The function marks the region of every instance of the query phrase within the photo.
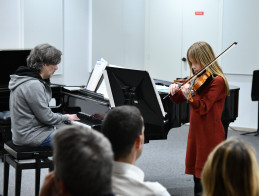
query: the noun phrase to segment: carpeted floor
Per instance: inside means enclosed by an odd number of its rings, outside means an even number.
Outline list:
[[[193,196],[193,176],[184,174],[185,166],[185,155],[187,142],[188,130],[189,126],[181,126],[183,127],[172,129],[170,131],[167,140],[152,141],[144,146],[144,150],[142,155],[137,162],[137,165],[142,168],[145,173],[145,179],[149,181],[158,181],[167,188],[171,195],[176,196]],[[259,158],[259,136],[254,136],[254,134],[240,135],[244,132],[235,131],[230,128],[228,134],[228,138],[233,137],[239,137],[243,139],[254,147],[257,153],[257,157]]]
[[[137,161],[136,165],[140,167],[145,173],[145,179],[148,181],[157,181],[163,185],[167,188],[171,195],[176,196],[189,196],[193,195],[193,183],[192,176],[184,174],[184,170],[185,154],[187,139],[188,131],[189,126],[181,126],[183,127],[173,129],[169,132],[167,140],[162,140],[150,141],[149,143],[145,144],[143,152],[141,156]],[[24,170],[22,176],[22,181],[21,196],[34,196],[34,179],[35,179],[33,170]],[[241,135],[240,136],[241,132],[230,130],[229,131],[229,137],[237,136],[242,138],[249,143],[256,149],[258,158],[259,146],[259,136],[257,137],[251,134],[245,136]],[[14,196],[14,169],[10,166],[9,192],[9,196]],[[0,194],[4,193],[3,192],[3,164],[4,163],[0,162]],[[41,183],[43,182],[44,178],[48,171],[47,169],[43,169],[41,173]]]

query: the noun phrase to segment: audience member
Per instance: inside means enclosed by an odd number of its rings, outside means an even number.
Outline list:
[[[68,120],[79,120],[76,114],[68,114],[64,115],[56,113],[53,113],[49,107],[49,103],[52,97],[52,92],[49,83],[49,79],[58,68],[57,64],[60,64],[62,52],[48,44],[42,44],[36,46],[30,53],[27,59],[27,66],[20,66],[17,70],[15,74],[10,76],[9,88],[10,90],[10,108],[12,137],[13,143],[17,145],[46,146],[50,146],[51,142],[51,136],[54,130],[54,126]]]
[[[111,189],[111,179],[113,159],[113,154],[110,143],[107,138],[97,131],[84,127],[74,125],[72,126],[68,126],[58,129],[53,135],[52,141],[54,152],[53,158],[55,167],[54,172],[49,173],[46,178],[43,187],[39,196],[48,196],[52,195],[67,196],[104,196],[113,195]]]
[[[259,170],[256,155],[254,149],[249,145],[245,143],[241,140],[236,138],[232,138],[221,143],[211,152],[205,165],[202,174],[203,196],[259,196]]]
[[[102,125],[102,132],[107,136],[111,143],[114,154],[114,158],[115,160],[113,168],[112,181],[112,189],[114,194],[130,196],[143,195],[162,195],[167,196],[171,195],[167,192],[166,188],[157,182],[144,182],[144,172],[139,168],[135,166],[136,159],[138,159],[142,152],[144,144],[144,122],[139,110],[133,106],[120,106],[113,109],[105,116],[104,121]]]

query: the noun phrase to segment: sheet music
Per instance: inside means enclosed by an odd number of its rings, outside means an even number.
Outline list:
[[[160,85],[155,85],[158,92],[162,92],[167,93],[169,92],[169,87],[168,86]]]
[[[97,61],[91,75],[87,85],[86,89],[91,91],[95,91],[98,84],[101,78],[103,71],[107,65],[108,64],[107,61],[102,58],[99,60],[97,60]]]
[[[66,89],[70,91],[78,91],[82,88],[78,87],[68,87],[64,86],[64,89]]]
[[[103,79],[101,83],[96,92],[104,95],[104,98],[108,100],[109,98],[108,93],[106,88],[105,79]],[[106,66],[112,67],[123,68],[120,66],[110,64]]]
[[[103,95],[105,99],[109,99],[107,91],[105,84],[105,82],[103,79],[99,87],[96,92],[102,94],[103,94]]]

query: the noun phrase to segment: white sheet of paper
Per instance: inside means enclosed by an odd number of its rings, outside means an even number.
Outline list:
[[[97,61],[94,68],[88,83],[86,89],[91,91],[95,91],[99,81],[102,75],[103,71],[107,65],[108,64],[107,61],[102,58],[99,60],[97,60]]]
[[[105,84],[105,81],[103,80],[97,91],[97,93],[103,94],[103,95],[105,99],[109,99],[107,91]]]

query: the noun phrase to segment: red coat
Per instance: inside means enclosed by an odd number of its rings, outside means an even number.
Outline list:
[[[200,94],[195,93],[192,104],[190,102],[190,123],[187,146],[186,157],[185,163],[186,165],[185,173],[194,175],[195,177],[200,178],[201,176],[202,169],[209,154],[217,144],[224,140],[225,136],[225,132],[221,119],[222,114],[225,100],[226,96],[225,89],[225,83],[223,78],[217,75],[202,91]],[[170,98],[176,103],[181,103],[185,101],[185,97],[183,95],[181,91]]]

